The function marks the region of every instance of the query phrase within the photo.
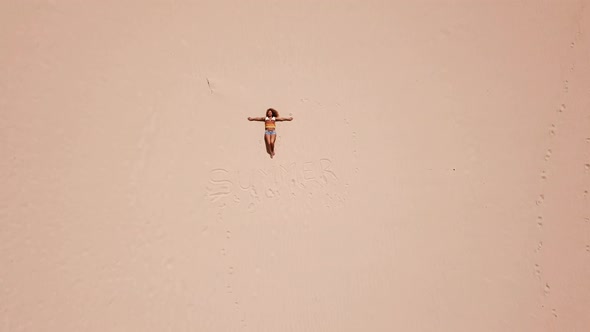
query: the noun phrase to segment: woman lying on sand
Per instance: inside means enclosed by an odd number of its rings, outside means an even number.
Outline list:
[[[274,149],[274,145],[276,138],[276,134],[275,127],[276,129],[275,121],[292,121],[293,117],[284,118],[279,116],[278,112],[273,108],[269,108],[266,113],[266,117],[248,117],[249,121],[265,121],[265,133],[264,137],[267,151],[272,159],[275,154]]]

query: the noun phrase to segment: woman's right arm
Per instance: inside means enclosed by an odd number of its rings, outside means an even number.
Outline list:
[[[262,117],[248,117],[248,120],[251,121],[264,121],[264,118]]]

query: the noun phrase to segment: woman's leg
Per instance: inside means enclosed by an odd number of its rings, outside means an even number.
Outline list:
[[[271,142],[270,136],[272,135],[265,134],[264,137],[266,148],[267,153],[272,157]]]
[[[271,153],[274,157],[275,152],[274,151],[274,147],[276,139],[276,134],[272,134],[274,135],[269,135],[270,137],[270,147]]]

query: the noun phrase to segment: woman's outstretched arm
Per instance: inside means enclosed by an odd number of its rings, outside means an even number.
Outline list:
[[[251,121],[263,121],[266,120],[262,117],[248,117],[248,120]]]
[[[292,121],[293,119],[293,117],[280,117],[276,118],[276,121]]]

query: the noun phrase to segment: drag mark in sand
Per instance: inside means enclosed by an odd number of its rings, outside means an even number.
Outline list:
[[[210,89],[210,94],[214,94],[212,93],[214,92],[210,82],[208,78],[206,78],[206,80],[208,85],[209,91]]]
[[[137,200],[137,187],[139,184],[141,175],[143,172],[149,159],[151,150],[154,143],[154,140],[159,130],[158,125],[159,111],[157,107],[153,106],[152,107],[151,113],[147,122],[144,126],[140,137],[137,144],[137,148],[139,151],[139,157],[132,170],[130,176],[130,183],[133,188],[131,191],[134,195],[131,199],[131,203],[135,204]]]
[[[344,118],[345,125],[350,129],[348,130],[352,130],[351,135],[352,140],[353,156],[353,163],[355,166],[355,173],[359,173],[358,162],[358,147],[357,136],[357,132],[353,130],[350,126],[350,122],[348,118]]]

